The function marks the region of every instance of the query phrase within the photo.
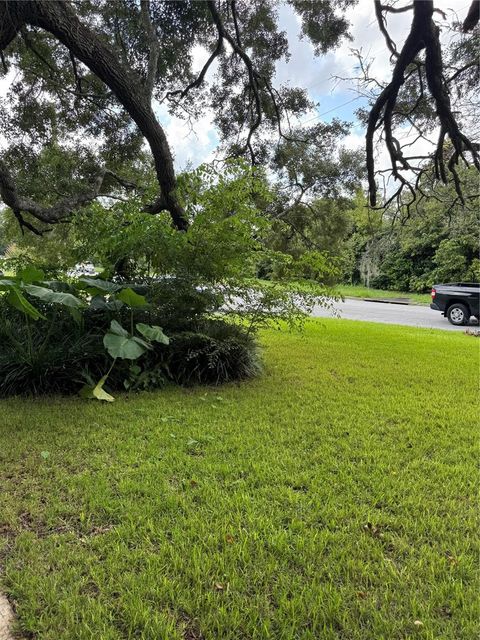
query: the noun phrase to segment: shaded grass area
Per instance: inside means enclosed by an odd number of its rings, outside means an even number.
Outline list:
[[[345,297],[372,298],[407,298],[416,303],[423,304],[429,304],[431,301],[431,297],[429,293],[421,294],[422,293],[403,292],[386,290],[374,289],[358,285],[339,285],[335,288]]]
[[[53,640],[141,638],[145,640],[330,639],[476,638],[479,630],[475,484],[478,450],[476,403],[477,341],[462,334],[338,320],[309,321],[303,335],[269,330],[262,335],[267,370],[259,380],[215,389],[175,389],[122,397],[110,406],[58,398],[40,401],[10,400],[0,403],[0,542],[1,585],[16,606],[20,628],[33,638]]]

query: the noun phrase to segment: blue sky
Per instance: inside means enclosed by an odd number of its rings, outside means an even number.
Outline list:
[[[287,32],[291,57],[289,61],[277,64],[276,85],[286,84],[307,88],[313,101],[319,103],[318,108],[301,118],[302,122],[320,119],[328,121],[336,117],[352,122],[352,131],[343,144],[350,148],[361,148],[364,143],[364,132],[355,117],[355,110],[367,102],[355,93],[356,86],[354,80],[336,81],[333,76],[352,78],[357,75],[355,70],[356,60],[350,50],[354,48],[362,50],[372,61],[371,73],[379,80],[387,80],[391,74],[391,66],[384,41],[376,23],[373,0],[359,0],[358,4],[348,13],[352,41],[344,41],[338,49],[323,56],[315,57],[312,46],[304,39],[300,38],[300,22],[290,7],[282,1],[278,2],[280,27]],[[182,170],[188,165],[195,166],[214,157],[218,142],[218,136],[212,124],[212,114],[207,112],[194,124],[193,131],[188,123],[170,115],[164,106],[157,106],[157,113],[166,130],[167,136],[175,157],[175,163],[178,170]],[[389,15],[389,31],[400,49],[409,28],[411,19],[411,11]],[[458,15],[459,19],[463,19],[470,4],[470,0],[435,0],[435,6],[449,13],[454,10]],[[15,75],[14,70],[0,80],[0,96],[5,95]],[[201,69],[209,52],[199,49],[194,56],[196,68]],[[381,145],[379,151],[380,165],[386,157]],[[407,5],[411,0],[399,0],[397,6]],[[406,139],[410,133],[399,132]]]
[[[352,132],[345,141],[345,147],[357,148],[363,145],[364,133],[355,116],[356,109],[367,104],[364,98],[359,98],[353,80],[337,81],[332,77],[352,78],[357,75],[355,70],[356,60],[350,49],[359,49],[370,58],[372,72],[380,81],[390,78],[391,66],[384,41],[376,23],[373,0],[360,0],[349,16],[352,40],[343,42],[337,50],[316,58],[312,46],[304,39],[300,38],[300,22],[289,6],[281,2],[277,3],[281,29],[287,32],[291,56],[290,61],[277,64],[276,85],[288,84],[307,88],[312,99],[320,104],[318,108],[301,118],[301,122],[321,120],[329,121],[335,116],[352,122]],[[167,131],[168,138],[175,155],[176,169],[183,169],[189,163],[195,166],[212,158],[219,140],[208,113],[194,126],[195,131],[191,133],[187,124],[176,118],[171,118],[163,108],[159,115]],[[389,15],[389,30],[400,49],[410,25],[411,12]],[[435,6],[446,11],[452,6],[461,18],[470,4],[468,0],[435,0]],[[199,50],[197,63],[199,70],[209,54]],[[400,0],[397,6],[408,5],[408,1]]]

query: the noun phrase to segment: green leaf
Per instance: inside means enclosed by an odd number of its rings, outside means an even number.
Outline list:
[[[35,285],[28,284],[23,286],[23,289],[31,295],[40,299],[44,302],[49,303],[60,304],[64,306],[78,309],[85,306],[84,302],[70,293],[58,292],[42,287]]]
[[[69,307],[69,312],[74,322],[79,326],[81,325],[82,319],[82,315],[79,309],[73,307]]]
[[[131,307],[143,307],[147,305],[147,302],[144,296],[138,294],[131,288],[128,287],[123,289],[118,293],[116,295],[116,299],[121,301]]]
[[[79,286],[84,289],[93,294],[105,293],[112,294],[118,291],[122,288],[121,285],[115,284],[115,283],[99,279],[100,278],[89,278],[85,277],[79,279],[78,282]]]
[[[148,349],[148,345],[141,344],[139,340],[126,334],[125,336],[117,333],[108,332],[103,339],[103,343],[108,352],[113,358],[117,358],[134,360],[141,356]]]
[[[77,289],[70,283],[58,280],[44,280],[41,285],[53,291],[67,293],[71,293],[75,295]]]
[[[37,268],[32,265],[29,265],[17,273],[17,279],[18,279],[25,283],[37,282],[45,279],[45,274],[42,270]]]
[[[114,402],[114,398],[102,388],[105,383],[108,375],[104,375],[95,386],[85,385],[79,392],[82,397],[88,399],[96,399],[101,401]]]
[[[95,310],[116,311],[120,310],[125,304],[119,300],[113,299],[108,301],[101,295],[95,295],[91,300],[90,304],[90,308]]]
[[[121,326],[117,320],[112,320],[110,326],[109,332],[123,337],[128,337],[129,335],[127,331]]]
[[[150,349],[152,348],[150,343],[136,336],[132,336],[132,340],[133,340],[146,349]]]
[[[17,284],[14,280],[8,279],[0,279],[0,291],[8,291],[17,286]]]
[[[14,287],[9,292],[5,299],[6,299],[7,303],[16,308],[26,315],[34,320],[38,320],[40,318],[45,319],[45,317],[26,299],[18,288]]]
[[[41,451],[40,453],[41,457],[45,460],[50,456],[50,452],[48,451]]]
[[[149,340],[151,340],[167,345],[169,344],[169,339],[163,332],[162,328],[158,326],[154,325],[149,325],[141,323],[137,323],[136,326],[137,330],[145,337]]]

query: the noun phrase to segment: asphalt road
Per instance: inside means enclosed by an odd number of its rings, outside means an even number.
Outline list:
[[[392,324],[457,331],[464,331],[466,327],[458,327],[451,325],[448,321],[440,312],[432,310],[429,306],[413,305],[404,305],[366,301],[359,299],[347,299],[343,302],[335,303],[335,310],[339,317],[346,319]],[[327,310],[321,307],[315,307],[312,314],[315,317],[332,317],[332,310]],[[476,321],[472,318],[470,326],[478,326]]]

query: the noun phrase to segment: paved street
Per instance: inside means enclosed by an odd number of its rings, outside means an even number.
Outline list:
[[[359,299],[346,299],[344,303],[340,302],[334,305],[341,318],[391,324],[397,324],[427,328],[431,328],[455,331],[464,331],[466,327],[456,327],[450,324],[446,318],[439,312],[431,309],[427,306],[413,305],[400,305],[366,301]],[[329,317],[333,315],[331,310],[326,310],[321,307],[316,307],[313,312],[313,317]],[[472,319],[471,325],[476,327],[476,321]]]

